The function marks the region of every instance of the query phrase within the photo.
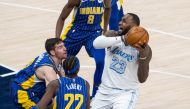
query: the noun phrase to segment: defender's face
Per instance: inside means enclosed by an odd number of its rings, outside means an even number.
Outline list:
[[[67,56],[67,52],[63,42],[59,42],[61,43],[56,44],[54,49],[55,55],[57,58],[61,59],[65,59]]]
[[[127,14],[126,15],[122,17],[122,19],[119,23],[119,28],[121,32],[122,30],[122,33],[123,35],[127,33],[130,29],[131,28],[133,23],[133,19],[131,15]]]

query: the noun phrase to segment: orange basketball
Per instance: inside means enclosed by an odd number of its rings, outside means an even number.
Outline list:
[[[134,26],[136,27],[131,28],[127,34],[126,34],[124,38],[125,38],[125,40],[127,43],[128,44],[132,46],[133,46],[137,43],[141,41],[143,44],[144,40],[146,44],[148,43],[149,39],[149,35],[146,29],[142,28],[144,27]]]

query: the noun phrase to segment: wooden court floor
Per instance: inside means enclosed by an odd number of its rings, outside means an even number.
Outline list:
[[[135,109],[190,109],[190,71],[190,28],[190,1],[188,0],[123,0],[125,13],[130,12],[138,14],[141,20],[141,26],[145,27],[149,30],[150,36],[150,41],[149,43],[153,50],[153,57],[150,66],[150,75],[146,83],[140,85],[140,96]],[[54,37],[55,29],[55,25],[60,12],[67,0],[0,0],[0,64],[3,64],[15,69],[19,70],[28,62],[33,58],[44,51],[44,43],[47,38]],[[83,48],[78,56],[80,59],[82,67],[81,68],[80,74],[92,83],[93,74],[95,67],[93,59],[89,57]],[[66,22],[67,25],[70,21],[69,19]]]

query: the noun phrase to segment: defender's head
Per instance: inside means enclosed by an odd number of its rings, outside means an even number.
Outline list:
[[[64,59],[68,56],[67,55],[66,49],[62,40],[58,38],[50,38],[46,40],[45,44],[45,48],[48,54],[52,56],[55,56],[60,59]]]
[[[132,13],[127,13],[127,14],[123,16],[121,21],[119,23],[119,28],[121,32],[122,30],[122,35],[125,35],[131,28],[135,26],[139,26],[140,24],[140,20],[138,16],[136,14]]]
[[[66,58],[63,62],[63,68],[66,76],[68,76],[77,75],[77,74],[79,71],[80,67],[80,63],[78,58],[74,56],[70,56]]]

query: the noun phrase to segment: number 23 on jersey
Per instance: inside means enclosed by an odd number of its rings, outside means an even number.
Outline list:
[[[112,59],[112,61],[110,65],[110,69],[114,70],[115,71],[120,74],[123,74],[125,72],[126,66],[127,65],[125,61],[121,60],[120,60],[116,57],[114,56]]]

